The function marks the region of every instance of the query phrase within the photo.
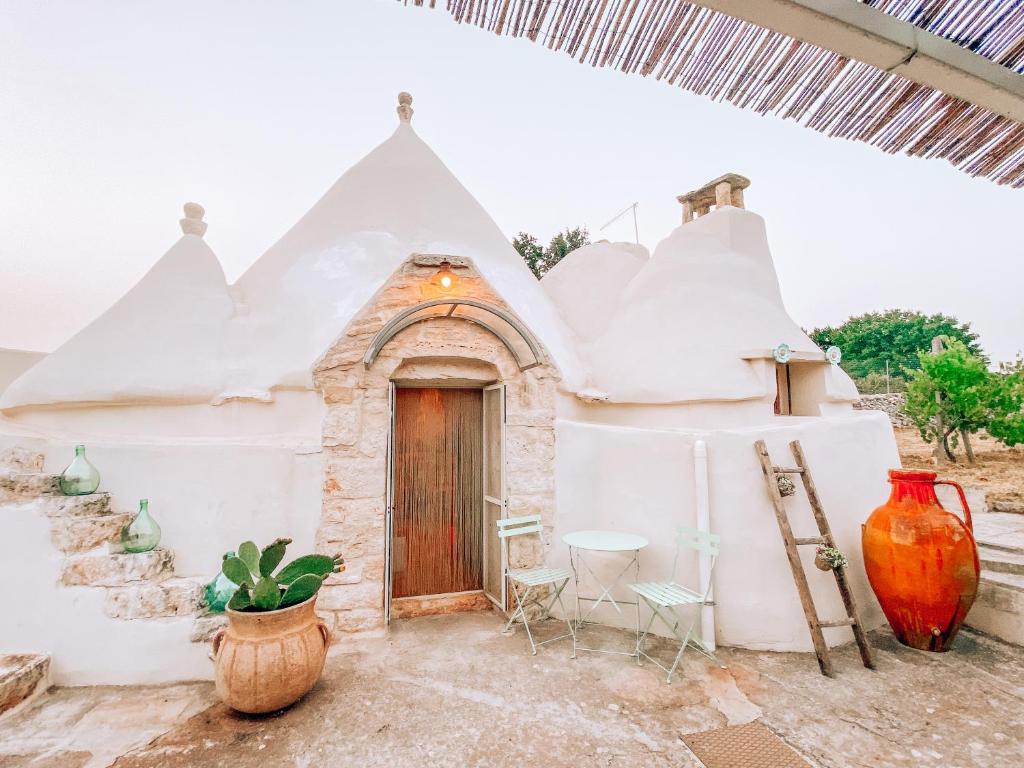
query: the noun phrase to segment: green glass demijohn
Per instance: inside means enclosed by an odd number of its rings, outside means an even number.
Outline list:
[[[160,525],[150,516],[148,508],[148,499],[141,499],[139,503],[139,512],[133,521],[121,531],[121,542],[125,551],[131,553],[143,553],[154,549],[159,543],[161,535]]]
[[[223,613],[229,601],[238,589],[238,585],[225,576],[222,569],[212,581],[205,585],[204,592],[204,600],[209,610],[214,613]],[[224,554],[223,560],[236,556],[234,551],[230,551]]]
[[[84,445],[76,445],[74,458],[59,478],[59,486],[62,493],[68,496],[86,495],[94,493],[100,485],[100,475],[96,468],[87,459]]]

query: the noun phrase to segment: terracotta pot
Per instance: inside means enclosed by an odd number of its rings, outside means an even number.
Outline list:
[[[889,500],[872,513],[862,528],[862,545],[868,579],[895,634],[901,643],[920,650],[943,651],[948,649],[976,596],[979,579],[979,563],[969,509],[962,488],[953,481],[937,481],[935,472],[889,470],[892,491]],[[965,521],[944,509],[935,494],[936,484],[952,485],[958,490],[965,514]]]
[[[322,673],[329,641],[329,629],[314,613],[315,595],[303,603],[281,610],[266,612],[239,612],[227,608],[228,626],[214,635],[211,656],[214,660],[217,693],[228,706],[245,713],[263,713],[275,711],[291,705],[311,690]]]

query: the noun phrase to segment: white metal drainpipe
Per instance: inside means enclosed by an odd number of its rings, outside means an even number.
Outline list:
[[[697,528],[704,532],[711,532],[710,523],[710,515],[707,447],[705,441],[699,439],[694,442],[694,463],[695,491],[697,514]],[[716,648],[715,638],[714,593],[712,588],[708,594],[709,604],[703,607],[701,613],[701,631],[702,643],[709,651],[714,652]],[[711,557],[702,553],[699,557],[699,582],[702,587],[709,582],[711,571]]]

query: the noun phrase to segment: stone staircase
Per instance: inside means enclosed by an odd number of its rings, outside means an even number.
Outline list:
[[[59,491],[58,476],[41,472],[42,456],[32,457],[22,455],[17,465],[6,471],[0,469],[0,505],[32,505],[48,518],[51,543],[63,556],[61,584],[71,587],[93,587],[105,590],[105,613],[112,618],[129,620],[194,615],[199,612],[202,595],[201,579],[174,578],[174,557],[170,550],[159,548],[147,553],[133,554],[122,552],[119,541],[120,531],[132,520],[133,515],[113,511],[109,493],[97,493],[84,496],[63,496]]]
[[[1024,646],[1024,515],[1011,513],[990,512],[974,515],[974,528],[982,571],[977,598],[966,619],[968,625],[1011,643]]]
[[[174,552],[163,548],[140,554],[125,553],[120,547],[120,531],[134,516],[113,510],[109,492],[73,497],[61,495],[57,475],[43,473],[43,454],[17,448],[0,451],[0,514],[15,507],[20,512],[31,511],[46,517],[51,543],[62,555],[60,584],[67,587],[85,587],[104,591],[103,611],[108,617],[118,620],[140,620],[195,616],[197,621],[191,637],[196,642],[207,641],[224,621],[223,616],[204,613],[202,602],[203,580],[174,576]],[[0,657],[0,713],[49,687],[49,658],[40,654],[18,653]]]

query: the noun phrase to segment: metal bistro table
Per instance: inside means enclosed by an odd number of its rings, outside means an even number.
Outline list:
[[[629,572],[634,568],[635,580],[639,581],[639,551],[648,545],[648,539],[635,534],[598,530],[587,530],[567,533],[563,537],[563,541],[569,548],[570,562],[574,576],[576,592],[576,613],[573,637],[574,644],[573,657],[577,649],[632,656],[636,656],[636,643],[631,651],[619,651],[585,647],[578,644],[578,631],[592,613],[605,600],[622,616],[622,605],[633,606],[636,612],[636,631],[637,643],[639,638],[639,599],[631,601],[616,600],[611,592]],[[631,553],[632,557],[609,585],[604,585],[586,562],[583,552],[594,552]],[[580,578],[584,568],[602,592],[596,597],[580,595]],[[580,601],[593,603],[585,614],[581,613]]]

